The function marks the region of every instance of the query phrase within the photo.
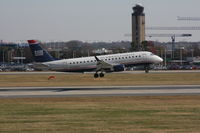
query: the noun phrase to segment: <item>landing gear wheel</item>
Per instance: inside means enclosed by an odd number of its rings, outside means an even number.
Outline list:
[[[99,77],[98,73],[95,73],[94,76],[94,78],[98,78]]]
[[[149,73],[149,69],[145,69],[145,73]]]
[[[100,73],[100,75],[99,75],[101,78],[104,77],[104,73]]]

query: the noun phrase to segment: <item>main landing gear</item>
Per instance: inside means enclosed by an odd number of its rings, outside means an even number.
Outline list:
[[[94,78],[100,78],[98,77],[102,78],[106,75],[102,72],[98,74],[97,71],[94,75]]]

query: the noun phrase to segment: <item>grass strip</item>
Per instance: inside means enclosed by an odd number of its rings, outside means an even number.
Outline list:
[[[0,99],[0,132],[11,133],[15,132],[16,133],[46,133],[44,132],[53,133],[57,132],[62,133],[68,132],[69,133],[120,133],[124,132],[129,133],[177,133],[198,133],[200,130],[200,96],[153,96],[155,97],[148,96],[144,97],[119,97],[73,98],[35,98],[13,99]]]

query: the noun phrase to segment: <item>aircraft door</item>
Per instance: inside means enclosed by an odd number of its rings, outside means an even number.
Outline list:
[[[148,62],[148,57],[146,53],[144,53],[143,55],[142,53],[142,58],[143,62]]]
[[[69,64],[70,66],[70,62],[66,61],[64,63],[64,69],[69,69],[70,68]]]

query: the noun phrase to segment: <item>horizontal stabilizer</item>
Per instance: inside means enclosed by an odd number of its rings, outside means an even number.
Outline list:
[[[49,66],[41,63],[33,63],[30,67],[34,68],[36,70],[49,70]]]

